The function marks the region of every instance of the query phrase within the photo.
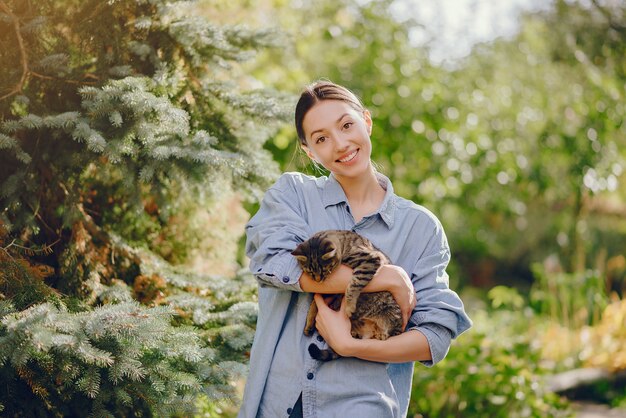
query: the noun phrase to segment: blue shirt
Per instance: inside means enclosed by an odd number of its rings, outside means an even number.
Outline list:
[[[242,407],[239,412],[239,418],[268,417],[287,417],[301,392],[304,417],[404,417],[407,413],[414,363],[387,364],[352,358],[341,358],[327,362],[320,362],[311,358],[306,348],[313,342],[322,348],[328,347],[320,335],[304,336],[303,331],[312,295],[302,291],[298,281],[302,271],[290,251],[318,231],[330,229],[352,230],[368,238],[396,264],[408,273],[415,288],[417,302],[406,329],[424,333],[430,347],[433,361],[421,362],[429,367],[444,358],[448,351],[451,339],[468,329],[471,323],[457,294],[449,289],[446,268],[451,256],[446,236],[438,219],[426,209],[396,195],[388,178],[377,172],[378,181],[387,192],[378,210],[355,223],[344,191],[334,176],[317,178],[298,173],[284,173],[266,193],[259,209],[246,226],[247,239],[246,252],[250,259],[250,269],[259,282],[259,313]]]

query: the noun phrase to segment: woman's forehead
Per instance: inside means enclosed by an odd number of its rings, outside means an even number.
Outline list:
[[[348,103],[340,100],[321,100],[314,105],[305,115],[303,121],[303,128],[306,133],[313,132],[318,129],[323,129],[332,126],[341,121],[346,115],[353,116],[358,116],[358,112]]]

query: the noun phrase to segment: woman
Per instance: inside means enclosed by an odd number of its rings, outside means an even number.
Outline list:
[[[295,122],[301,146],[310,159],[330,171],[330,177],[313,177],[298,173],[285,173],[266,193],[259,210],[247,225],[247,253],[251,260],[250,269],[259,281],[259,316],[240,417],[404,417],[407,412],[414,360],[430,367],[445,357],[452,339],[470,327],[471,323],[457,294],[448,288],[448,277],[445,271],[450,255],[445,234],[437,218],[426,209],[394,194],[391,182],[375,170],[370,160],[372,123],[370,114],[352,92],[342,86],[324,81],[309,86],[301,95],[296,107]],[[328,229],[350,229],[364,236],[389,257],[393,264],[381,267],[364,291],[390,291],[403,310],[406,332],[385,341],[353,339],[350,334],[350,323],[342,309],[336,313],[326,306],[321,294],[343,293],[351,277],[351,268],[342,265],[322,283],[316,282],[301,270],[290,252],[316,232]],[[309,356],[307,348],[312,342],[324,349],[327,345],[344,357],[328,362],[319,362]],[[316,321],[317,332],[309,338],[302,333],[312,297],[320,308]]]

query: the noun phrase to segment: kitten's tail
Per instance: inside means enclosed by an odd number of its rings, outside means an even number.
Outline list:
[[[337,358],[342,357],[336,353],[330,348],[322,350],[318,346],[314,344],[310,344],[308,348],[309,353],[313,359],[321,361],[329,361],[337,359]]]

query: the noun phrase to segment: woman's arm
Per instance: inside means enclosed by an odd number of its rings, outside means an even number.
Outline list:
[[[343,356],[360,358],[360,359],[378,362],[393,363],[399,363],[413,361],[431,361],[432,357],[427,339],[422,333],[416,330],[411,330],[383,341],[375,339],[352,339],[349,345],[345,348]]]
[[[413,309],[416,303],[415,290],[411,281],[407,273],[400,267],[393,265],[382,265],[372,279],[363,290],[365,292],[372,292],[389,291],[397,302],[401,309],[403,318],[403,330],[406,325]],[[317,282],[310,277],[307,273],[302,273],[299,279],[300,286],[303,291],[312,293],[333,294],[344,293],[352,277],[352,268],[342,264],[327,278],[322,282]]]
[[[428,361],[432,360],[429,344],[424,334],[416,330],[411,330],[383,341],[374,339],[357,339],[352,337],[350,333],[351,324],[345,313],[345,297],[339,311],[334,311],[328,307],[320,294],[315,294],[315,300],[319,310],[316,319],[316,327],[318,331],[335,352],[345,357],[355,357],[365,360],[380,362],[397,363],[412,361]]]
[[[300,184],[297,177],[292,174],[283,174],[272,187],[267,190],[257,212],[246,225],[246,254],[250,259],[250,270],[261,286],[267,286],[281,289],[302,292],[298,280],[302,272],[295,258],[291,253],[296,246],[310,237],[312,233],[300,204],[299,192],[293,184]]]

